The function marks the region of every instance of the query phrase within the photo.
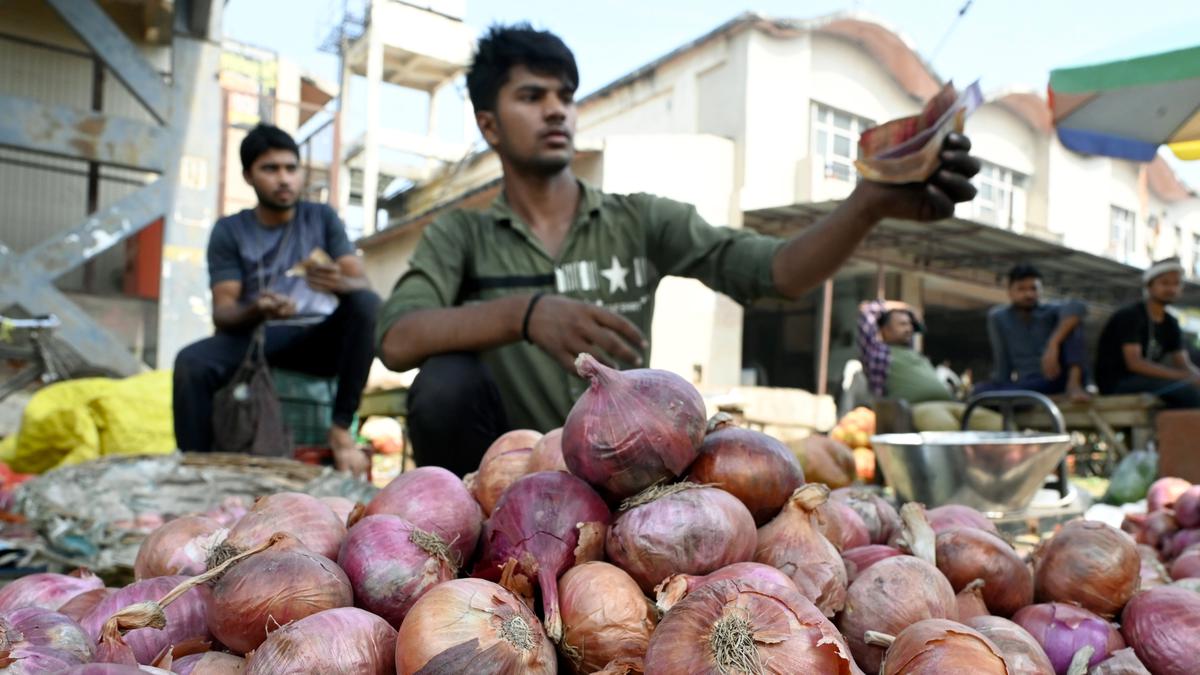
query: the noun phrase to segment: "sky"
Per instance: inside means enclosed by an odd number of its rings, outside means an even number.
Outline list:
[[[812,18],[846,10],[867,13],[903,35],[940,77],[964,84],[979,78],[986,93],[1017,88],[1044,91],[1050,69],[1123,58],[1196,45],[1200,40],[1195,28],[1200,25],[1200,3],[1193,0],[905,0],[757,0],[746,4],[727,0],[611,0],[583,2],[556,0],[466,0],[465,22],[479,33],[493,22],[525,21],[558,34],[573,49],[581,72],[580,94],[584,95],[726,22],[746,10],[774,18]],[[320,52],[318,46],[333,27],[344,0],[229,0],[224,12],[225,37],[272,50],[330,82],[337,82],[337,56]],[[1200,162],[1172,162],[1173,167],[1193,188],[1200,189]],[[386,110],[417,110],[417,100],[392,91]],[[357,96],[352,84],[351,110],[362,109]],[[424,120],[423,110],[412,118]]]

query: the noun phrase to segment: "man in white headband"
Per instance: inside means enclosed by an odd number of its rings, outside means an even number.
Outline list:
[[[1123,307],[1112,315],[1100,336],[1096,369],[1096,382],[1103,394],[1151,393],[1160,397],[1168,408],[1200,408],[1200,370],[1190,359],[1184,346],[1182,333],[1178,320],[1165,310],[1181,295],[1184,269],[1176,257],[1154,263],[1143,275],[1145,299]]]

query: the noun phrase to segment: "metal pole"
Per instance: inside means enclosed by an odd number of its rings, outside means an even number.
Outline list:
[[[884,264],[882,260],[877,261],[876,282],[876,299],[881,300],[886,300],[886,272]]]
[[[817,395],[822,396],[827,393],[828,385],[829,360],[832,322],[833,278],[825,280],[823,287],[821,330],[819,347],[818,376],[816,385]]]

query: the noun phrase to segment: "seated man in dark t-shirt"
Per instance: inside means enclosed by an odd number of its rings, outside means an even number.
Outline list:
[[[1179,323],[1166,309],[1181,293],[1183,268],[1177,259],[1168,259],[1155,264],[1144,273],[1145,300],[1125,306],[1114,313],[1101,333],[1096,366],[1096,383],[1103,394],[1151,393],[1160,397],[1168,408],[1200,408],[1200,369],[1191,361],[1183,344],[1182,333]]]
[[[298,200],[301,179],[297,145],[287,133],[273,126],[259,125],[246,136],[240,148],[245,180],[256,190],[258,206],[218,220],[211,233],[207,254],[211,286],[214,335],[186,347],[177,355],[174,373],[174,424],[178,447],[185,451],[211,451],[213,439],[212,400],[216,391],[230,380],[246,354],[254,327],[266,321],[265,352],[269,364],[309,374],[339,379],[329,440],[336,467],[361,475],[367,469],[367,457],[357,449],[349,428],[360,401],[374,353],[373,343],[374,325],[380,299],[369,288],[362,263],[346,235],[344,226],[330,206]],[[333,262],[308,262],[304,274],[288,273],[318,248]]]

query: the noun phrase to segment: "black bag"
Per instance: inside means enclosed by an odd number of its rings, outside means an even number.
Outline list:
[[[255,328],[249,348],[242,363],[231,381],[216,393],[213,400],[213,415],[214,449],[220,452],[243,453],[254,455],[292,458],[294,453],[293,438],[283,419],[281,407],[265,356],[265,325],[261,324]]]

